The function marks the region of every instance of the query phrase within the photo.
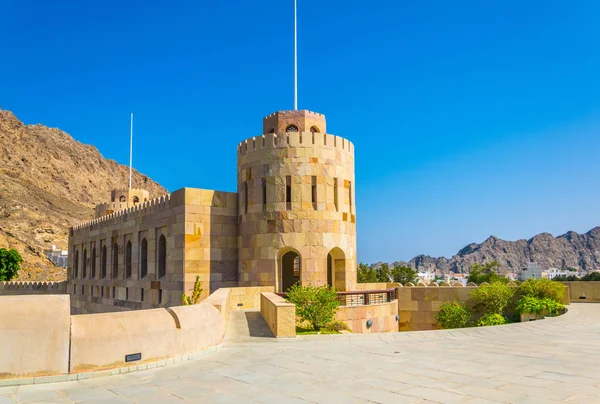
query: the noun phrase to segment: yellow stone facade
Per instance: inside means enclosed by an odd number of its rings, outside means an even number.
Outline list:
[[[263,135],[247,139],[238,145],[238,193],[186,188],[150,201],[146,190],[113,190],[110,202],[98,205],[96,219],[71,228],[69,240],[68,290],[74,314],[151,308],[181,304],[181,293],[191,293],[197,275],[202,283],[204,298],[219,288],[234,287],[270,287],[276,291],[283,291],[296,282],[317,285],[329,284],[342,291],[356,288],[356,211],[354,201],[354,145],[346,139],[326,133],[325,115],[307,111],[280,111],[263,119]]]

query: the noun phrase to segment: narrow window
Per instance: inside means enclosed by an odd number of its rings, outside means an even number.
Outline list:
[[[126,279],[130,279],[131,278],[132,270],[132,246],[131,241],[128,241],[126,247]]]
[[[117,279],[118,277],[118,244],[115,242],[113,245],[112,252],[113,256],[112,271],[112,279]]]
[[[73,294],[75,295],[77,292],[76,287],[77,289],[77,285],[73,285]]]
[[[83,255],[82,270],[82,279],[85,279],[87,275],[87,267],[86,269],[87,263],[87,249],[84,249]]]
[[[96,250],[95,245],[92,250],[91,263],[91,279],[95,279],[96,277]]]
[[[286,176],[286,202],[287,204],[291,204],[291,176]],[[287,209],[291,209],[291,206],[287,206]]]
[[[161,235],[159,239],[158,246],[158,279],[163,278],[166,274],[166,239],[164,235]]]
[[[126,293],[125,298],[125,300],[129,300],[129,291],[127,286],[125,289]]]
[[[314,209],[317,210],[317,178],[316,176],[312,176],[311,182],[311,186],[312,204]]]
[[[162,302],[162,289],[159,289],[158,292],[158,303],[161,304]]]
[[[134,196],[132,200],[133,202],[133,204],[138,204],[139,202],[139,198],[136,196]]]
[[[84,295],[85,293],[84,287],[86,286],[82,285],[81,286],[81,295]]]
[[[112,292],[112,298],[114,299],[116,295],[116,289],[113,285]]]
[[[141,302],[144,302],[144,290],[142,287],[141,292]]]
[[[266,178],[263,177],[262,180],[262,199],[263,211],[267,210],[266,209],[266,207],[267,189]]]
[[[144,279],[147,275],[148,262],[147,255],[147,241],[145,238],[142,240],[141,247],[141,272],[140,277]]]
[[[248,181],[246,181],[244,187],[244,206],[245,212],[247,215],[248,211]]]
[[[102,279],[106,278],[107,256],[107,252],[106,245],[103,245],[102,247],[101,258],[101,277]]]
[[[349,206],[351,212],[352,204],[352,184],[350,180],[349,183]]]
[[[79,250],[75,251],[74,264],[74,278],[78,278],[79,274],[79,270],[78,272],[79,266]]]
[[[339,211],[338,204],[338,179],[336,178],[334,178],[334,203],[336,211]]]

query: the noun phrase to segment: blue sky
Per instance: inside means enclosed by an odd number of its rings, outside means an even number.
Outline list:
[[[558,235],[570,230],[582,232],[600,224],[600,95],[599,1],[383,1],[299,0],[299,107],[327,114],[329,132],[353,140],[356,150],[356,191],[359,261],[406,260],[418,254],[450,256],[469,242],[481,242],[491,234],[506,239],[527,238],[544,231]],[[262,117],[277,110],[293,108],[293,0],[164,2],[145,1],[61,2],[4,0],[0,14],[0,35],[3,39],[0,63],[0,106],[13,111],[22,121],[62,128],[79,141],[95,145],[105,157],[128,163],[129,112],[135,112],[134,166],[172,191],[184,186],[236,191],[236,143],[261,133]]]

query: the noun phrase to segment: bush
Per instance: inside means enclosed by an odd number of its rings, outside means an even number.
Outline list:
[[[489,326],[500,325],[508,323],[507,319],[503,316],[503,315],[495,313],[491,313],[493,314],[486,314],[480,318],[477,325],[480,326]]]
[[[16,277],[20,269],[20,265],[23,261],[21,256],[16,249],[11,249],[9,250],[4,248],[0,248],[0,281],[9,281]]]
[[[303,286],[296,282],[289,290],[287,299],[296,305],[296,314],[304,322],[311,324],[316,331],[318,331],[333,321],[336,312],[339,305],[335,289],[324,286],[313,286],[311,285]]]
[[[565,307],[564,305],[548,297],[542,298],[531,296],[522,296],[517,302],[515,306],[515,311],[517,314],[530,313],[545,315],[558,315]]]
[[[335,332],[344,331],[351,331],[347,324],[341,321],[333,321],[326,326],[325,329],[329,331],[337,331]]]
[[[439,326],[444,329],[463,328],[472,326],[471,313],[469,309],[465,304],[456,301],[452,302],[449,302],[442,304],[438,313],[434,316]]]
[[[518,288],[520,296],[525,297],[534,297],[542,299],[547,298],[551,299],[557,302],[562,302],[565,294],[565,287],[561,283],[548,279],[533,279],[531,278],[520,284]]]
[[[196,276],[196,277],[192,293],[192,296],[188,296],[187,297],[185,293],[182,293],[182,301],[183,305],[192,305],[197,304],[199,303],[201,294],[203,291],[200,280],[199,281],[199,276]]]
[[[511,302],[515,292],[514,288],[512,288],[501,282],[495,282],[491,284],[480,286],[472,291],[470,295],[473,305],[474,310],[483,314],[497,314],[501,315]]]

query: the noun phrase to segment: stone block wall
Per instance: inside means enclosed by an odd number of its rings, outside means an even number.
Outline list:
[[[208,190],[184,188],[167,195],[74,227],[69,238],[69,263],[67,291],[71,296],[73,314],[94,313],[165,307],[180,305],[182,292],[190,293],[197,275],[202,283],[204,298],[220,287],[237,285],[237,194]],[[161,276],[161,250],[164,241],[164,276]]]
[[[341,321],[347,324],[351,331],[355,333],[394,332],[398,331],[398,322],[395,317],[398,313],[398,301],[394,300],[387,303],[359,306],[340,306],[337,311],[335,317],[335,321]],[[372,320],[372,327],[367,325],[368,320]]]
[[[587,303],[585,302],[594,303],[600,303],[600,282],[596,281],[567,281],[562,283],[569,288],[569,297],[572,302]]]
[[[5,295],[24,295],[67,294],[67,281],[59,282],[12,282],[0,282],[0,296]]]
[[[261,314],[271,330],[276,337],[296,337],[296,318],[295,305],[289,302],[283,298],[271,292],[262,292],[260,306]]]

